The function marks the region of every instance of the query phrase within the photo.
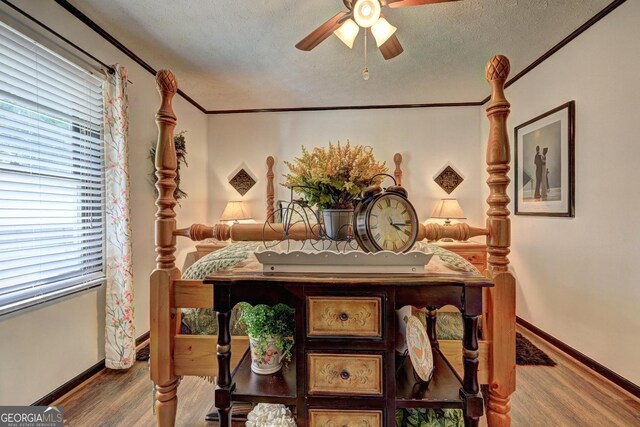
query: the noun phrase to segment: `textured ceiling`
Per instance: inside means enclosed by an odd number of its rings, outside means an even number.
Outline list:
[[[388,62],[383,59],[374,44],[369,43],[370,80],[364,81],[361,76],[364,60],[364,44],[361,30],[352,51],[333,35],[310,52],[300,51],[293,46],[315,28],[344,8],[341,0],[72,0],[71,3],[156,69],[171,68],[177,75],[181,89],[208,110],[217,110],[459,102],[479,101],[489,93],[483,77],[483,68],[490,55],[501,53],[510,57],[513,76],[528,65],[606,6],[610,0],[470,0],[434,5],[383,10],[388,21],[398,28],[397,35],[406,51]]]

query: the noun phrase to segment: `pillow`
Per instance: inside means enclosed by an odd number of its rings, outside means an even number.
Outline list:
[[[182,278],[190,280],[202,280],[206,277],[218,271],[228,269],[247,259],[263,242],[236,242],[226,247],[210,253],[203,257],[197,261],[184,271]]]
[[[421,242],[417,242],[414,249],[419,250],[424,250],[424,247],[436,255],[451,269],[464,272],[474,272],[481,273],[475,266],[459,255],[434,244]]]

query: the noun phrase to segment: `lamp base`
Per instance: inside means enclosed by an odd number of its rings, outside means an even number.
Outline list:
[[[451,226],[452,226],[451,220],[450,218],[446,218],[443,225],[446,227]],[[442,242],[453,242],[455,241],[451,238],[446,237],[439,240]]]

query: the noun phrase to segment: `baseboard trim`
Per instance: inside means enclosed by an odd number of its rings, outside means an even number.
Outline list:
[[[520,317],[516,317],[516,321],[520,325],[565,353],[584,365],[612,382],[640,399],[640,387],[601,364],[542,330]]]
[[[143,342],[147,341],[150,337],[150,333],[149,331],[142,335],[137,338],[135,343],[136,347],[140,346]]]
[[[70,392],[77,387],[102,371],[105,367],[105,359],[102,359],[97,363],[78,375],[54,390],[32,404],[31,406],[48,406]],[[136,339],[136,347],[148,339],[151,332],[147,332]]]
[[[48,406],[83,383],[99,373],[105,368],[105,361],[103,358],[102,360],[54,390],[45,396],[33,403],[32,406]]]

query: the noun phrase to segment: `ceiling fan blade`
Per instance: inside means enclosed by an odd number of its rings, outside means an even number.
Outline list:
[[[332,33],[342,25],[344,16],[347,15],[347,12],[342,11],[319,27],[294,46],[299,49],[306,51],[310,51],[331,35]]]
[[[396,35],[394,34],[383,44],[379,48],[385,60],[391,59],[397,56],[403,52],[403,48],[400,43]]]
[[[387,5],[392,8],[406,7],[409,6],[416,6],[447,2],[458,1],[460,0],[386,0]]]

